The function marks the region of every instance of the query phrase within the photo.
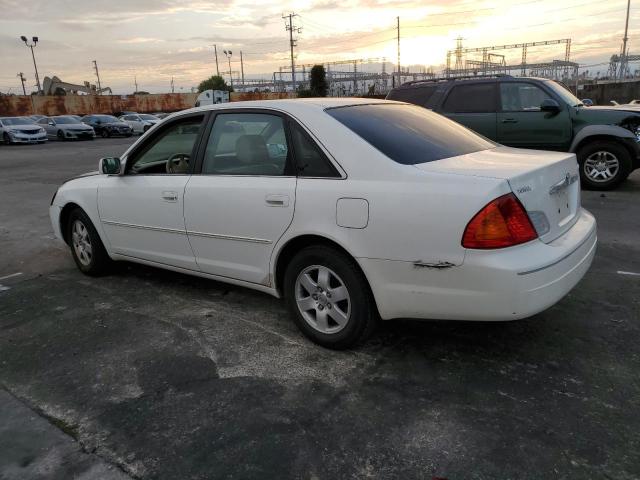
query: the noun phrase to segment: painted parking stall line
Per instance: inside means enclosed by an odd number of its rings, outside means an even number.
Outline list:
[[[617,273],[621,275],[634,276],[640,276],[640,273],[624,271],[617,271]]]

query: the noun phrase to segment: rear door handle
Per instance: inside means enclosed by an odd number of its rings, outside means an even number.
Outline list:
[[[173,191],[163,191],[161,196],[164,201],[171,202],[177,202],[178,198],[178,193]]]
[[[275,194],[270,194],[265,196],[265,202],[267,206],[276,207],[289,207],[289,196],[285,195]]]
[[[502,121],[503,124],[512,123],[518,123],[518,120],[513,118],[507,118],[503,120]]]

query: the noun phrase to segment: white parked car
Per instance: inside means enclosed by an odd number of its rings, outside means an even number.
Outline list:
[[[0,117],[0,135],[4,144],[7,145],[19,143],[43,143],[47,141],[47,136],[45,130],[34,122],[30,117]]]
[[[96,136],[94,129],[90,126],[77,119],[73,116],[67,115],[59,116],[45,117],[36,122],[43,127],[49,137],[56,138],[60,140],[83,139],[94,139]]]
[[[347,348],[366,337],[377,319],[412,318],[476,320],[509,320],[529,317],[552,306],[576,285],[590,267],[596,248],[596,223],[593,216],[581,207],[578,167],[574,154],[510,149],[486,140],[462,126],[426,109],[398,102],[349,99],[310,99],[231,103],[198,108],[176,114],[131,146],[120,158],[101,158],[98,173],[71,180],[60,187],[49,208],[54,233],[68,244],[79,270],[90,275],[103,274],[112,260],[128,260],[252,288],[286,299],[300,330],[314,341],[331,348]]]
[[[128,114],[120,117],[120,119],[132,128],[133,132],[141,134],[145,132],[154,125],[162,121],[157,117],[150,114]]]

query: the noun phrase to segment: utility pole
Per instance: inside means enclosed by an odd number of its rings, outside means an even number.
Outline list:
[[[172,75],[171,80],[171,93],[175,93],[174,83],[174,79]]]
[[[400,24],[399,15],[397,18],[397,61],[398,79],[398,83],[397,87],[401,85],[401,72],[400,51]]]
[[[100,96],[101,92],[101,84],[99,74],[99,72],[96,59],[95,61],[94,59],[93,62],[95,73],[97,78],[98,88],[98,93]]]
[[[625,30],[623,41],[622,54],[620,60],[620,80],[624,80],[624,76],[627,66],[627,52],[628,32],[628,28],[630,9],[630,0],[628,0],[626,15]]]
[[[21,82],[23,91],[23,93],[26,97],[27,94],[26,93],[25,84],[26,78],[25,78],[23,73],[21,72],[16,75],[20,78]]]
[[[282,17],[285,21],[285,25],[286,29],[289,33],[290,50],[291,60],[292,86],[294,93],[296,90],[295,65],[294,52],[294,47],[296,47],[296,41],[298,40],[293,38],[294,30],[297,34],[301,32],[301,28],[297,27],[293,24],[293,18],[298,15],[294,13],[291,13]]]
[[[220,76],[218,60],[217,50],[217,46],[218,45],[214,44],[214,50],[216,65],[216,75],[219,76]]]
[[[33,60],[36,79],[38,90],[39,95],[42,91],[42,90],[39,78],[34,52],[34,48],[39,40],[37,36],[32,36],[32,44],[29,44],[26,36],[21,36],[21,40],[25,43],[25,45],[31,49],[32,56]]]
[[[241,70],[241,81],[243,88],[245,82],[244,78],[243,59],[243,54],[241,50],[240,52]]]
[[[134,94],[138,92],[138,89],[137,78],[134,74],[134,78],[135,90]]]

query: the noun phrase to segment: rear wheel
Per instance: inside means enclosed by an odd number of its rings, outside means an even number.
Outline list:
[[[580,175],[582,184],[585,188],[593,190],[610,190],[616,188],[631,173],[631,157],[627,149],[623,146],[613,141],[601,140],[589,143],[580,148],[577,154],[578,160],[580,167]]]
[[[314,342],[331,349],[345,349],[362,342],[372,333],[377,322],[377,314],[371,293],[366,279],[353,259],[336,249],[324,246],[314,246],[303,249],[293,257],[286,270],[284,280],[284,292],[287,303],[297,325],[304,334]]]
[[[102,242],[90,219],[83,210],[77,207],[69,216],[67,227],[67,236],[73,257],[76,264],[80,271],[87,275],[94,276],[98,276],[107,273],[112,262],[106,251]]]

